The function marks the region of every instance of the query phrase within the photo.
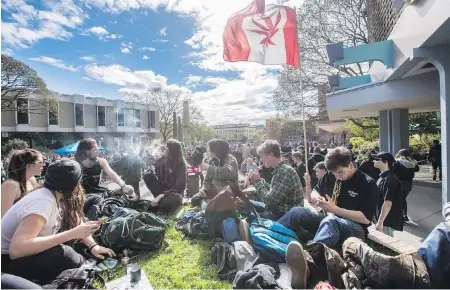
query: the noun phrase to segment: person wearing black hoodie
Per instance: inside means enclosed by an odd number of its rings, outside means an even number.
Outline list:
[[[407,213],[407,203],[406,199],[412,189],[412,181],[415,175],[415,172],[418,172],[419,170],[418,162],[411,157],[409,151],[406,149],[401,149],[395,156],[396,161],[394,162],[393,169],[394,174],[396,175],[401,184],[401,188],[403,199],[403,218],[405,222],[408,222],[409,220]]]
[[[441,182],[442,178],[441,155],[441,145],[439,141],[440,140],[433,140],[433,144],[429,152],[428,159],[431,163],[433,168],[433,180],[436,180],[436,175],[438,167],[439,169],[439,179]]]
[[[362,161],[358,169],[369,176],[376,181],[378,180],[380,174],[380,170],[374,166],[374,157],[371,155],[377,153],[373,150],[369,152],[368,151],[368,156]]]
[[[314,188],[318,183],[318,179],[316,176],[314,168],[316,164],[320,162],[325,160],[325,157],[321,154],[322,152],[320,147],[315,147],[313,152],[313,156],[308,159],[308,168],[309,174],[311,177],[311,188]]]

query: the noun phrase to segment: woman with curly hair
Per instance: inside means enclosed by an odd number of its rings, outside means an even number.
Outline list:
[[[72,248],[64,244],[70,241],[79,240],[84,244],[91,254],[99,258],[104,258],[104,255],[115,256],[114,252],[110,249],[102,247],[96,244],[91,235],[99,229],[100,225],[97,221],[84,222],[83,208],[84,198],[84,191],[80,184],[82,174],[80,165],[75,161],[64,158],[50,164],[46,173],[44,186],[27,195],[12,206],[1,220],[1,252],[2,272],[18,276],[26,279],[39,281],[39,284],[45,284],[56,278],[63,270],[80,267],[86,259]]]
[[[34,176],[40,176],[43,165],[43,158],[40,152],[35,149],[26,149],[14,151],[10,160],[7,171],[8,178],[1,186],[1,213],[2,219],[5,214],[13,205],[15,203],[21,199],[29,192],[39,187],[39,185]]]

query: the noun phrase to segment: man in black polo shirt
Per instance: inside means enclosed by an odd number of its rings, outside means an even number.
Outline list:
[[[343,147],[338,147],[328,152],[325,161],[328,171],[319,182],[312,194],[312,204],[320,210],[316,211],[302,207],[297,207],[293,208],[278,220],[279,223],[295,231],[306,230],[315,235],[313,241],[322,243],[331,248],[339,248],[346,239],[350,237],[356,237],[361,239],[365,239],[367,232],[367,228],[371,223],[376,209],[379,192],[378,188],[374,180],[365,174],[357,170],[352,160],[352,156],[351,151]],[[306,178],[307,186],[307,190],[311,191],[310,180]]]
[[[403,231],[403,201],[401,191],[401,184],[395,175],[392,171],[393,164],[395,161],[394,157],[389,152],[381,152],[377,154],[372,154],[374,161],[374,167],[380,170],[381,173],[377,181],[377,185],[380,191],[380,194],[378,200],[378,205],[376,211],[376,229],[393,237],[393,230]]]

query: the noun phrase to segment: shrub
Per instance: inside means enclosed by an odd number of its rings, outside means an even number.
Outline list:
[[[366,142],[363,137],[352,137],[351,139],[350,137],[350,142],[351,142],[353,146],[353,150],[355,150],[359,149],[360,146],[365,142]]]

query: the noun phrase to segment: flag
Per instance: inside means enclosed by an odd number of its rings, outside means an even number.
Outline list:
[[[265,0],[255,0],[243,10],[234,14],[228,19],[223,36],[224,48],[224,59],[231,62],[242,61],[247,61],[256,62],[269,65],[280,64],[288,64],[298,68],[299,66],[295,11],[289,7],[278,5],[269,5],[265,6]]]

